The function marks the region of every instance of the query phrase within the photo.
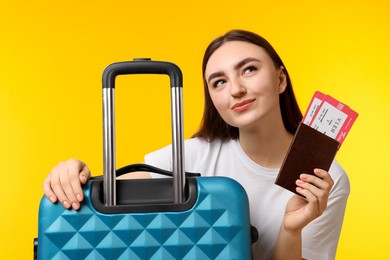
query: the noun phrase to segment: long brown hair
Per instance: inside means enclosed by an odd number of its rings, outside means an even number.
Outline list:
[[[271,44],[264,38],[252,32],[241,30],[231,30],[224,35],[217,38],[209,44],[205,52],[203,60],[202,71],[204,87],[205,106],[204,107],[203,117],[198,131],[192,136],[201,138],[211,142],[216,139],[223,141],[226,141],[232,139],[237,139],[239,136],[239,131],[237,127],[234,127],[226,123],[219,114],[214,105],[211,99],[205,77],[205,69],[211,55],[226,42],[233,41],[242,41],[251,43],[263,48],[273,61],[277,68],[283,66],[285,75],[286,75],[287,85],[285,91],[280,94],[279,97],[281,112],[284,125],[287,131],[294,134],[297,128],[299,123],[302,119],[302,114],[299,108],[292,88],[292,84],[286,68],[283,62]]]

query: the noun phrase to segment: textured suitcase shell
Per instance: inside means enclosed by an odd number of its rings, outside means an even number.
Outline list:
[[[249,212],[248,200],[244,189],[235,181],[226,177],[205,177],[197,179],[197,197],[195,205],[191,209],[180,212],[157,212],[122,214],[103,214],[96,211],[91,202],[90,193],[92,179],[85,188],[86,197],[80,211],[67,210],[63,208],[61,204],[53,204],[44,196],[41,202],[39,212],[38,259],[185,259],[252,259],[251,250]]]

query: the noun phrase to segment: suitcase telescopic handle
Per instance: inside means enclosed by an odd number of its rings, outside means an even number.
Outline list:
[[[183,203],[184,197],[185,176],[184,157],[183,113],[182,94],[182,72],[178,66],[170,62],[154,61],[147,59],[135,59],[133,61],[113,63],[106,68],[103,73],[103,147],[104,153],[103,157],[104,167],[103,177],[104,195],[104,201],[105,205],[110,206],[116,205],[116,178],[115,129],[115,98],[114,100],[115,80],[116,76],[131,74],[165,74],[170,77],[171,93],[172,140],[173,182],[174,203]]]

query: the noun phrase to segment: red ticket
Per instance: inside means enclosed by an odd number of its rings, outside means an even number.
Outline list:
[[[324,134],[336,140],[340,143],[340,147],[342,143],[345,139],[347,135],[353,124],[358,116],[356,112],[346,105],[337,100],[330,96],[317,91],[314,95],[307,111],[303,120],[303,122],[311,127]]]
[[[326,95],[318,91],[316,91],[313,96],[311,100],[303,118],[302,121],[304,124],[309,125],[312,120],[313,116],[315,115],[325,96]]]

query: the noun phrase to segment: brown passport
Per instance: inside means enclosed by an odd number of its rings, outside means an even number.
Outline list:
[[[340,143],[334,139],[323,134],[305,124],[300,123],[288,151],[274,184],[276,184],[301,196],[301,195],[296,192],[296,181],[299,177],[301,173],[312,174],[314,175],[314,169],[319,168],[328,171],[337,152]]]

